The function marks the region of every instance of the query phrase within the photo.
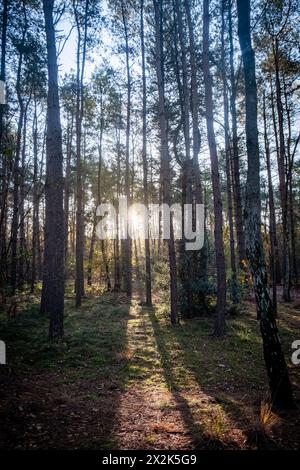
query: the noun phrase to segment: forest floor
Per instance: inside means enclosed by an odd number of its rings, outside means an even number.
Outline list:
[[[266,404],[268,389],[262,354],[261,342],[253,303],[245,303],[241,315],[228,318],[228,336],[222,340],[211,337],[213,319],[204,317],[182,321],[180,326],[170,327],[167,308],[157,300],[155,308],[145,308],[136,296],[130,303],[124,295],[107,293],[96,296],[88,295],[80,309],[75,310],[71,296],[66,301],[65,338],[58,344],[49,344],[47,340],[48,320],[38,312],[38,298],[27,298],[19,315],[8,319],[4,312],[0,317],[0,338],[6,342],[8,366],[0,366],[0,447],[10,449],[56,448],[61,449],[237,449],[258,448],[263,449],[298,448],[300,443],[300,409],[279,414],[271,413]],[[299,338],[300,304],[279,305],[279,327],[298,405],[300,404],[300,367],[291,364],[291,342]]]

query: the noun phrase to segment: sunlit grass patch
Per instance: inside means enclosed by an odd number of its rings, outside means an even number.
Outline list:
[[[206,316],[181,321],[179,326],[171,326],[168,306],[160,302],[152,308],[145,307],[134,297],[130,303],[124,294],[104,293],[100,297],[89,294],[81,308],[75,309],[74,299],[67,299],[65,313],[65,334],[63,340],[57,343],[48,343],[48,316],[39,314],[38,304],[34,299],[17,318],[9,319],[3,314],[0,321],[1,332],[0,337],[7,340],[10,366],[17,374],[29,377],[41,374],[50,375],[57,389],[77,391],[94,406],[103,406],[103,400],[112,393],[122,394],[122,404],[118,403],[118,407],[127,406],[127,395],[132,401],[129,406],[142,408],[141,414],[150,412],[150,423],[161,422],[142,438],[153,448],[163,435],[175,433],[176,420],[180,421],[183,434],[190,434],[196,440],[204,436],[213,448],[227,442],[231,435],[242,447],[248,438],[243,434],[250,429],[265,429],[267,437],[277,425],[266,408],[258,409],[257,398],[265,395],[268,388],[259,329],[252,304],[245,304],[245,314],[227,318],[227,336],[222,340],[212,337],[214,317]],[[285,352],[289,354],[291,341],[296,333],[293,327],[298,321],[297,314],[291,310],[281,311],[278,321]],[[137,390],[139,389],[138,402],[133,401]],[[254,440],[249,445],[256,445]]]

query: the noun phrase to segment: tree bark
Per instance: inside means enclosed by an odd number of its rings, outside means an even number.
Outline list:
[[[100,128],[98,149],[99,157],[98,164],[97,187],[97,192],[96,205],[93,222],[93,226],[91,240],[89,256],[88,265],[88,274],[87,279],[88,285],[92,285],[92,264],[96,239],[96,224],[97,220],[96,215],[97,208],[101,203],[101,183],[102,161],[102,142],[104,126],[103,103],[102,91],[101,90],[100,105]],[[101,239],[101,243],[102,255],[103,253],[104,245]],[[106,260],[103,254],[103,262],[107,265]],[[107,266],[106,267],[106,274],[107,272]]]
[[[190,0],[185,0],[185,9],[187,20],[189,41],[191,76],[191,101],[192,123],[193,149],[192,168],[195,204],[204,204],[203,196],[202,177],[200,172],[198,159],[201,145],[201,140],[199,128],[199,101],[198,94],[197,71],[196,54],[194,34],[191,12]],[[207,281],[207,242],[205,234],[204,245],[200,251],[200,254],[196,253],[194,255],[194,266],[195,276],[203,286]],[[206,309],[206,300],[204,291],[198,294],[198,308],[204,312]]]
[[[142,66],[142,84],[143,94],[142,125],[142,150],[143,172],[144,201],[145,207],[148,207],[149,203],[148,186],[148,173],[147,150],[147,97],[146,69],[145,56],[144,24],[144,0],[141,0],[140,5],[140,16],[141,44]],[[152,306],[152,293],[151,270],[150,244],[149,235],[149,228],[148,233],[144,241],[145,249],[145,268],[146,276],[145,280],[146,298],[146,306]]]
[[[62,142],[58,88],[58,70],[55,37],[55,32],[53,20],[53,0],[43,0],[47,48],[48,85],[47,108],[47,130],[46,151],[47,159],[45,193],[46,206],[44,262],[44,270],[42,300],[42,310],[50,315],[49,337],[52,341],[62,338],[63,334],[64,292],[64,246],[65,240],[63,198],[63,165]]]
[[[32,253],[31,276],[31,293],[33,293],[35,289],[36,280],[39,273],[40,240],[39,207],[38,180],[38,131],[37,124],[38,126],[37,117],[37,99],[34,95],[34,111],[32,131],[33,149],[33,206],[32,247]]]
[[[24,5],[24,28],[22,34],[22,38],[20,47],[17,76],[16,87],[17,96],[20,109],[17,132],[16,150],[13,171],[13,179],[14,183],[13,190],[13,213],[11,227],[11,292],[13,296],[17,286],[17,272],[18,250],[18,238],[20,214],[19,208],[20,202],[20,164],[22,140],[22,133],[25,108],[21,90],[21,77],[24,51],[23,50],[27,29],[26,10]]]
[[[238,304],[237,291],[236,259],[235,252],[234,227],[233,220],[232,188],[231,170],[230,159],[231,157],[230,152],[229,129],[229,113],[228,92],[228,88],[226,72],[226,65],[225,34],[225,13],[227,0],[222,0],[221,27],[222,32],[221,59],[222,78],[223,86],[223,97],[224,119],[224,129],[225,151],[226,175],[227,202],[228,208],[229,233],[230,243],[231,278],[231,293],[232,301],[234,305]]]
[[[69,223],[70,201],[70,196],[71,172],[72,150],[73,133],[74,117],[73,112],[71,113],[71,117],[68,117],[67,135],[66,156],[65,184],[64,187],[64,202],[65,224],[65,260],[66,278],[68,275],[68,268],[67,263],[68,265],[69,247]]]
[[[279,185],[282,213],[282,223],[283,245],[283,300],[287,302],[291,301],[290,290],[290,254],[289,239],[288,216],[288,193],[287,195],[288,188],[285,169],[286,165],[286,152],[283,123],[283,109],[279,71],[279,50],[278,37],[275,37],[273,43],[273,51],[275,70],[275,83],[276,97],[277,113],[279,136],[279,153],[277,154],[278,160]]]
[[[246,257],[245,244],[245,238],[243,222],[242,205],[242,198],[240,180],[240,173],[239,150],[238,144],[237,123],[236,98],[237,92],[234,64],[233,33],[232,35],[232,0],[229,0],[229,13],[228,17],[229,25],[229,39],[230,51],[229,55],[230,65],[230,81],[231,87],[230,102],[231,116],[232,138],[232,148],[233,156],[232,160],[233,166],[234,200],[236,225],[237,245],[239,261],[239,264],[242,269],[245,269],[245,261]]]
[[[83,260],[84,256],[84,218],[83,195],[82,155],[82,123],[84,112],[84,92],[83,83],[86,55],[86,48],[88,24],[88,16],[89,0],[85,1],[84,26],[84,30],[81,51],[81,26],[76,4],[73,0],[73,6],[77,30],[77,63],[76,86],[76,176],[77,174],[76,183],[76,276],[75,283],[76,307],[81,307],[82,298],[85,294],[84,285],[84,264]]]
[[[209,0],[204,0],[203,7],[203,69],[205,93],[205,104],[206,112],[207,134],[211,165],[212,185],[213,189],[214,209],[214,214],[215,218],[214,225],[215,247],[217,274],[217,300],[216,317],[214,331],[214,335],[221,336],[225,335],[226,331],[225,320],[226,298],[226,275],[223,236],[223,225],[222,204],[220,183],[219,166],[215,136],[213,120],[212,76],[210,72],[209,49]]]
[[[186,56],[187,54],[185,42],[184,31],[180,2],[175,0],[175,7],[178,26],[178,31],[181,54],[182,78],[182,115],[185,150],[185,158],[182,166],[183,170],[183,179],[185,183],[185,196],[183,199],[184,203],[191,205],[193,204],[192,175],[192,165],[190,143],[190,120],[189,116],[190,112],[190,96],[188,82],[188,69]],[[185,273],[184,286],[186,292],[187,306],[187,315],[190,319],[192,315],[193,305],[193,295],[191,285],[193,281],[193,259],[191,251],[183,252],[184,268]]]
[[[244,68],[245,93],[246,101],[246,134],[248,162],[245,211],[246,243],[246,252],[252,274],[257,308],[260,320],[260,327],[263,343],[264,356],[270,387],[272,404],[276,407],[294,406],[292,391],[287,368],[278,333],[273,306],[268,290],[267,279],[261,232],[260,170],[257,119],[257,89],[255,71],[255,58],[251,43],[250,28],[250,0],[237,0],[238,16],[238,33]]]
[[[121,6],[123,26],[124,30],[125,42],[126,70],[127,78],[127,98],[126,121],[126,133],[125,156],[125,196],[127,197],[127,201],[129,204],[131,199],[130,190],[130,164],[129,160],[130,156],[130,135],[131,103],[131,90],[132,86],[129,59],[129,48],[128,27],[124,3],[124,0],[121,0]],[[125,273],[126,293],[128,297],[132,297],[132,242],[128,234],[124,241],[125,255]]]
[[[268,178],[269,200],[269,205],[270,227],[269,234],[270,232],[270,250],[271,254],[270,259],[271,268],[272,290],[272,298],[274,311],[274,315],[277,316],[277,287],[276,282],[277,278],[276,269],[276,258],[278,255],[277,243],[276,228],[276,220],[275,209],[274,196],[271,171],[270,151],[268,135],[267,130],[266,107],[265,92],[263,92],[263,110],[264,132],[264,138],[265,152],[267,171]]]
[[[8,186],[7,181],[7,166],[6,157],[4,153],[4,126],[5,104],[0,103],[0,162],[1,179],[0,224],[0,287],[4,286],[5,276],[5,272],[7,271],[6,248],[6,228],[5,224],[6,218],[7,206],[6,202],[7,198],[7,190]],[[3,0],[2,24],[1,47],[0,79],[5,85],[6,75],[6,53],[7,35],[8,13],[9,0]]]
[[[161,163],[162,189],[163,203],[170,205],[171,201],[170,160],[168,145],[168,140],[167,121],[165,105],[164,77],[163,58],[163,42],[162,19],[162,0],[153,0],[155,20],[155,60],[156,70],[159,101],[159,119]],[[167,241],[169,258],[170,274],[170,285],[171,309],[170,316],[172,325],[179,323],[178,311],[177,288],[177,275],[176,256],[174,242],[173,222],[171,217],[170,230],[170,236]]]
[[[26,151],[27,129],[27,111],[30,100],[29,98],[24,107],[23,129],[22,148],[21,156],[20,179],[20,195],[19,212],[20,222],[19,226],[20,230],[20,248],[18,268],[18,287],[21,288],[23,287],[25,274],[28,270],[27,255],[26,241],[25,226],[25,172]]]

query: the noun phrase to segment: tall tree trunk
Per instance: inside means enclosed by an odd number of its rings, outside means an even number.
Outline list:
[[[0,80],[3,82],[5,87],[6,73],[6,57],[7,35],[8,13],[9,0],[3,0],[2,22],[1,27],[2,25],[1,44],[1,53],[0,76]],[[2,143],[3,145],[4,122],[5,103],[0,102],[0,143],[1,155],[3,150]]]
[[[82,298],[85,294],[84,287],[84,264],[83,260],[84,256],[84,218],[83,195],[82,155],[82,123],[84,112],[84,93],[83,82],[86,57],[86,48],[88,24],[88,16],[89,0],[86,0],[85,5],[84,28],[81,50],[81,27],[78,10],[74,0],[73,1],[73,7],[77,30],[77,63],[76,86],[76,176],[77,174],[76,183],[76,277],[75,281],[76,303],[76,307],[81,306]]]
[[[0,170],[1,174],[0,213],[0,288],[4,283],[5,277],[5,273],[7,269],[6,262],[6,229],[5,224],[7,208],[6,206],[7,194],[7,164],[6,157],[4,153],[4,125],[5,103],[0,103]],[[7,35],[8,13],[9,0],[3,0],[2,24],[1,47],[0,79],[5,85],[6,75],[6,53]]]
[[[121,276],[120,253],[120,240],[119,233],[120,229],[119,224],[119,211],[117,206],[116,215],[116,237],[114,245],[115,249],[114,278],[114,291],[119,291],[121,288]],[[121,170],[120,166],[121,162],[120,163],[121,155],[120,140],[121,118],[121,107],[120,108],[120,113],[117,118],[116,127],[116,135],[117,149],[116,147],[117,155],[117,199],[120,195],[120,186]],[[121,105],[121,99],[119,104]]]
[[[192,172],[193,174],[195,204],[203,204],[203,196],[202,179],[199,167],[198,157],[199,155],[201,143],[199,127],[199,102],[198,93],[197,72],[196,55],[193,24],[192,22],[190,0],[185,0],[185,9],[187,20],[189,39],[190,60],[191,74],[191,100],[192,122],[193,150]],[[205,235],[204,245],[200,251],[200,255],[197,253],[194,254],[194,268],[195,274],[200,282],[204,285],[207,279],[207,244],[206,237]],[[198,296],[198,307],[202,310],[206,311],[206,302],[204,293],[200,293]]]
[[[31,293],[33,293],[35,288],[35,284],[37,279],[39,251],[40,250],[39,227],[39,208],[38,185],[38,131],[37,108],[37,99],[34,95],[34,111],[32,131],[33,149],[33,203],[32,240],[32,253],[31,276]]]
[[[127,202],[130,203],[131,196],[130,193],[130,164],[129,160],[130,156],[130,130],[131,108],[131,90],[132,86],[129,59],[129,49],[128,26],[124,4],[124,0],[122,0],[121,3],[123,27],[124,28],[125,44],[126,67],[127,81],[127,99],[126,122],[126,133],[125,156],[125,195],[127,198]],[[132,294],[132,241],[128,234],[124,241],[125,255],[125,273],[126,293],[129,298]]]
[[[222,12],[221,25],[222,33],[221,62],[223,89],[224,126],[225,150],[226,172],[226,184],[227,194],[228,216],[229,226],[230,248],[231,272],[231,295],[233,304],[238,304],[237,291],[236,259],[235,252],[234,227],[233,220],[232,188],[230,157],[231,158],[230,152],[229,129],[229,113],[228,92],[228,88],[226,72],[226,65],[225,34],[225,15],[227,0],[222,0]]]
[[[246,258],[245,245],[245,237],[243,224],[242,205],[242,200],[240,180],[240,172],[239,149],[238,144],[237,121],[236,99],[237,91],[234,63],[233,32],[232,34],[232,0],[229,0],[229,13],[228,17],[229,31],[229,39],[230,51],[229,55],[230,63],[230,82],[231,88],[230,101],[232,136],[232,148],[233,156],[232,160],[233,166],[234,200],[236,225],[237,245],[239,261],[239,264],[242,269],[246,269],[244,263]]]
[[[175,0],[175,7],[178,25],[178,30],[181,55],[182,77],[182,115],[184,136],[185,148],[185,160],[183,165],[183,169],[185,185],[185,194],[184,203],[191,205],[193,204],[192,177],[192,165],[190,143],[190,120],[189,116],[190,112],[190,97],[188,79],[187,53],[186,49],[181,8],[179,0]],[[187,316],[191,318],[193,307],[193,298],[191,285],[193,281],[193,259],[191,251],[188,251],[183,254],[184,263],[186,266],[184,271],[186,272],[184,286],[186,291],[187,303]]]
[[[87,282],[88,286],[92,286],[92,270],[94,251],[96,239],[96,224],[97,226],[96,212],[94,215],[92,229],[90,247],[88,260],[87,275]]]
[[[63,165],[62,142],[58,88],[58,70],[55,37],[55,32],[53,20],[53,0],[43,0],[47,48],[48,84],[47,111],[47,134],[46,149],[47,159],[45,193],[46,205],[45,236],[44,267],[44,272],[42,298],[42,310],[50,314],[50,320],[49,335],[51,340],[61,339],[63,335],[64,289],[64,246],[65,240],[63,198]]]
[[[257,119],[257,91],[255,71],[255,61],[254,52],[252,48],[250,32],[250,0],[237,0],[238,16],[238,33],[244,68],[245,93],[246,101],[246,133],[248,164],[246,192],[245,217],[246,237],[246,253],[249,261],[253,279],[257,308],[259,314],[265,362],[268,375],[273,405],[278,407],[293,406],[293,396],[287,368],[278,333],[272,302],[268,291],[267,278],[261,232],[260,170]]]
[[[162,0],[153,0],[155,19],[155,61],[158,86],[159,104],[159,116],[161,164],[162,188],[163,203],[164,203],[170,206],[171,200],[170,191],[171,193],[170,168],[170,158],[168,148],[168,141],[167,120],[165,106],[165,102],[163,56],[162,6]],[[170,313],[171,323],[175,324],[179,322],[178,312],[177,289],[177,276],[176,257],[174,241],[173,223],[171,217],[170,230],[170,238],[167,240],[168,246],[170,273],[171,312]]]
[[[27,28],[27,24],[25,20],[25,26],[23,32],[18,64],[16,87],[17,94],[20,111],[18,122],[16,148],[13,172],[13,179],[14,183],[13,192],[13,213],[11,227],[11,293],[14,294],[17,286],[17,269],[18,247],[18,238],[20,214],[19,208],[20,202],[20,196],[19,192],[20,188],[20,166],[22,134],[24,115],[24,104],[21,92],[21,76],[23,60],[23,49]]]
[[[210,156],[214,206],[214,214],[215,218],[214,225],[215,247],[217,274],[217,307],[214,334],[217,336],[223,336],[226,332],[225,320],[226,298],[226,275],[223,236],[223,225],[222,204],[220,183],[219,166],[215,136],[213,120],[213,108],[212,85],[212,79],[210,71],[209,48],[209,0],[204,0],[203,7],[203,69],[205,93],[205,99],[207,134]]]
[[[148,173],[147,150],[147,97],[146,69],[145,56],[144,26],[144,0],[141,0],[140,5],[140,19],[141,41],[142,69],[143,106],[142,113],[142,149],[143,171],[144,202],[146,208],[148,208],[149,201],[148,190]],[[146,306],[152,306],[152,293],[151,270],[150,245],[149,234],[149,227],[144,241],[145,247],[145,265],[146,277],[145,281],[146,295]]]
[[[289,239],[288,216],[288,187],[286,179],[286,173],[285,169],[286,165],[286,152],[284,134],[283,109],[279,71],[279,51],[278,38],[275,36],[273,43],[273,51],[275,70],[275,83],[276,97],[277,113],[279,136],[279,153],[277,154],[278,160],[279,185],[282,213],[282,223],[283,245],[283,300],[287,302],[291,301],[290,290],[290,254]]]
[[[266,105],[265,92],[263,92],[263,110],[264,132],[264,138],[265,152],[267,171],[268,178],[269,200],[270,229],[270,243],[271,253],[270,260],[271,268],[272,290],[272,298],[274,311],[274,315],[277,316],[277,287],[276,282],[277,278],[276,269],[276,258],[278,255],[277,243],[276,228],[276,221],[275,208],[273,188],[271,171],[270,152],[269,142],[267,128],[266,109]]]
[[[289,213],[290,221],[291,243],[291,249],[292,271],[292,276],[294,284],[297,285],[298,281],[297,255],[296,244],[296,237],[295,218],[296,220],[294,208],[293,187],[293,181],[291,176],[291,178],[289,190]]]
[[[20,201],[19,206],[20,228],[20,250],[18,268],[18,287],[20,288],[23,286],[25,279],[24,280],[25,272],[25,262],[27,258],[26,249],[25,219],[25,172],[26,150],[27,126],[27,111],[29,103],[29,99],[24,107],[23,132],[21,159],[20,176]]]
[[[100,111],[101,115],[100,122],[100,131],[98,149],[99,156],[98,165],[97,187],[97,191],[96,206],[94,215],[92,232],[88,264],[88,275],[87,279],[88,285],[92,285],[92,264],[96,239],[96,224],[97,220],[96,215],[97,208],[101,203],[101,183],[102,161],[102,142],[104,126],[103,106],[102,99],[102,92],[101,90],[100,107]],[[102,249],[102,243],[101,246]]]
[[[273,129],[275,140],[275,146],[276,150],[277,160],[278,162],[279,148],[278,135],[276,117],[275,111],[274,94],[273,87],[272,76],[270,76],[270,91],[271,105],[272,117]],[[281,268],[278,254],[277,252],[276,258],[276,283],[280,283],[281,281]],[[278,244],[277,246],[277,250],[278,252]]]
[[[64,189],[64,202],[65,224],[65,263],[66,277],[68,277],[68,267],[69,245],[69,217],[70,207],[71,173],[72,151],[73,132],[74,118],[73,112],[71,112],[71,117],[69,117],[70,121],[68,121],[67,132],[66,158],[65,182]]]
[[[290,285],[292,280],[297,284],[297,269],[296,258],[295,235],[294,213],[293,206],[293,179],[294,159],[295,153],[299,142],[300,136],[300,132],[294,145],[294,149],[293,152],[291,147],[292,141],[292,132],[291,111],[288,100],[288,94],[285,77],[283,73],[284,96],[285,102],[285,109],[287,121],[287,125],[288,133],[286,144],[287,151],[286,174],[286,188],[287,208],[288,212],[287,217],[287,223],[290,241]]]

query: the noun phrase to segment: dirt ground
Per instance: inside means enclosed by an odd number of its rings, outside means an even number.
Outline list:
[[[137,297],[130,304],[123,295],[105,294],[97,297],[89,297],[79,311],[67,302],[64,342],[57,345],[49,345],[46,339],[47,319],[39,316],[36,306],[27,306],[19,317],[14,320],[1,316],[0,338],[8,343],[8,365],[0,367],[0,447],[7,449],[186,449],[296,449],[300,443],[300,408],[276,414],[266,406],[268,390],[261,349],[261,344],[253,304],[246,303],[240,315],[228,319],[228,336],[222,340],[214,339],[210,334],[212,327],[212,318],[197,318],[183,322],[175,328],[169,325],[166,307],[158,303],[154,309],[143,307]],[[279,326],[298,406],[300,402],[300,367],[290,364],[291,342],[299,337],[300,315],[299,304],[279,305]]]

